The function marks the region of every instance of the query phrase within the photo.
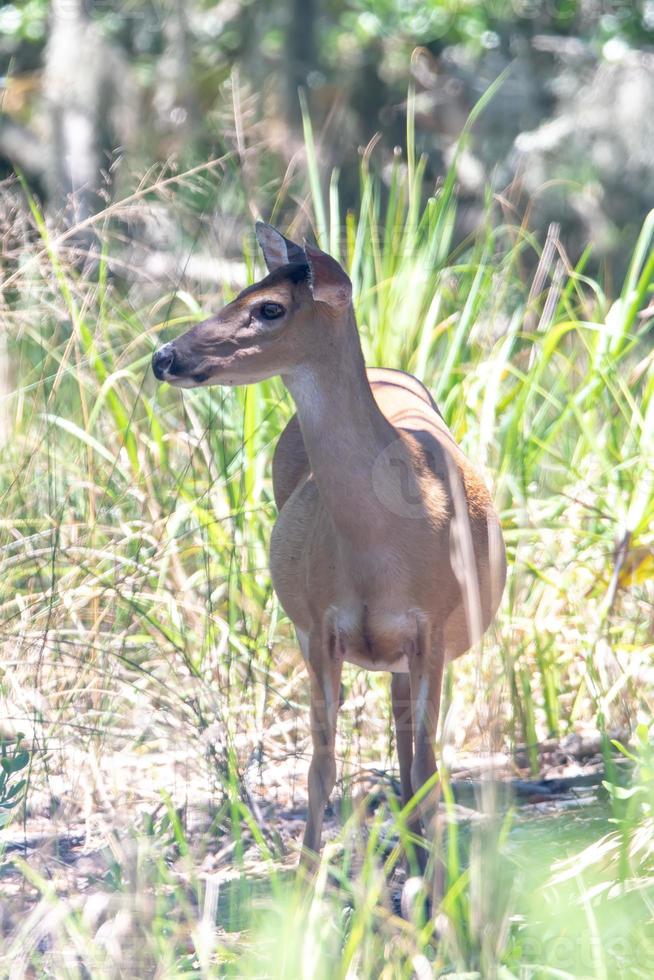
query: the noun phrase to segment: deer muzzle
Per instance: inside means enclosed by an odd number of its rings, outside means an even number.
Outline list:
[[[172,371],[175,360],[175,349],[172,343],[167,343],[153,353],[152,362],[152,369],[155,376],[158,380],[162,381],[166,379]]]

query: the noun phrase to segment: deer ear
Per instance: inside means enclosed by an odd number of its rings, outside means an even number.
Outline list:
[[[307,259],[304,250],[297,244],[286,238],[271,225],[261,222],[256,222],[255,229],[257,240],[263,252],[264,258],[269,272],[289,263],[306,263]]]
[[[348,307],[351,301],[352,293],[352,285],[350,279],[337,261],[326,253],[310,245],[305,240],[304,249],[310,272],[309,283],[314,300],[325,304],[337,310],[342,310]]]

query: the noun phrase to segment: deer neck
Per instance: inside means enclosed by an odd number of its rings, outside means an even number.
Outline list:
[[[398,435],[377,406],[368,379],[353,311],[347,326],[344,342],[321,350],[315,358],[299,367],[283,379],[295,402],[306,451],[321,498],[335,525],[354,542],[363,543],[389,517],[374,493],[373,467],[380,454]]]

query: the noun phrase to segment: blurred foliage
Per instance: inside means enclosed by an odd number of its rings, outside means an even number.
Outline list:
[[[637,43],[651,41],[654,30],[654,5],[648,0],[605,0],[601,3],[577,0],[429,0],[326,0],[316,6],[316,12],[325,25],[332,23],[340,33],[347,33],[362,45],[372,38],[402,33],[426,44],[440,37],[450,43],[458,41],[475,43],[485,31],[513,22],[582,32],[601,39],[618,35]],[[152,37],[165,21],[173,6],[173,2],[124,2],[120,4],[88,1],[84,9],[108,31],[118,37],[129,27],[136,51],[154,48]],[[262,0],[244,0],[230,5],[196,0],[185,7],[199,33],[209,37],[228,15],[250,13],[285,26],[284,3],[273,8]],[[0,33],[6,37],[37,43],[44,40],[46,24],[51,5],[47,0],[18,0],[4,5],[0,14]],[[229,32],[221,39],[227,46],[235,41],[235,34]],[[325,37],[325,45],[334,38]]]
[[[576,106],[587,120],[606,117],[603,107],[592,109],[593,91],[617,106],[622,92],[637,116],[648,117],[653,87],[641,75],[652,70],[638,58],[654,44],[654,0],[314,0],[224,0],[215,4],[204,0],[126,0],[122,3],[86,0],[18,0],[0,7],[0,107],[6,119],[0,118],[0,178],[19,168],[54,214],[62,210],[73,187],[64,160],[80,160],[81,148],[64,144],[75,125],[63,125],[64,114],[83,103],[94,123],[95,157],[85,163],[86,187],[100,187],[110,196],[124,191],[113,165],[118,156],[128,161],[119,174],[143,172],[158,161],[176,161],[182,169],[237,148],[239,165],[244,167],[244,148],[266,145],[250,178],[270,200],[270,182],[297,172],[296,154],[301,152],[299,90],[306,91],[308,109],[321,138],[321,169],[341,168],[341,201],[351,209],[358,197],[358,149],[380,135],[379,171],[391,169],[393,148],[404,141],[408,85],[421,97],[416,108],[416,148],[428,156],[426,175],[433,184],[446,172],[466,117],[487,86],[511,63],[514,70],[490,113],[470,137],[470,158],[462,158],[457,180],[471,203],[471,213],[463,218],[460,239],[480,221],[485,188],[504,189],[521,170],[516,158],[517,137],[559,121]],[[645,213],[653,207],[647,163],[638,171],[633,141],[650,139],[648,132],[635,130],[624,107],[612,129],[584,136],[584,125],[570,124],[575,136],[545,159],[551,138],[545,131],[524,168],[550,189],[542,201],[532,185],[527,192],[539,200],[533,226],[543,230],[553,221],[560,223],[571,254],[577,257],[591,238],[600,256],[611,253],[619,278]],[[606,86],[596,85],[597,69],[604,63],[616,70]],[[80,48],[80,60],[67,66],[62,51]],[[619,64],[629,53],[637,52],[619,79]],[[562,208],[553,188],[565,186],[566,200]],[[570,209],[573,184],[583,202]],[[61,37],[76,18],[79,22],[67,41]],[[82,212],[97,210],[97,199],[87,201]]]
[[[438,47],[460,43],[473,55],[498,46],[512,36],[544,31],[577,36],[598,47],[613,38],[635,47],[654,44],[654,0],[471,0],[315,0],[307,3],[317,39],[317,62],[306,78],[309,85],[321,84],[320,70],[328,73],[332,82],[345,62],[355,62],[367,48],[384,45],[389,64],[379,66],[381,71],[393,67],[394,53],[419,45]],[[259,46],[263,64],[282,67],[285,35],[292,31],[296,4],[291,1],[271,5],[262,0],[242,0],[232,3],[194,0],[183,7],[197,62],[207,68],[233,65],[254,45]],[[174,0],[157,2],[130,0],[118,4],[87,0],[83,7],[104,32],[138,60],[141,70],[163,53],[162,29],[175,6]],[[17,0],[0,8],[0,55],[14,59],[13,70],[19,71],[34,58],[27,48],[44,48],[51,4],[46,0]]]

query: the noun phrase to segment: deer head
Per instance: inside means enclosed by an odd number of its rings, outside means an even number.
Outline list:
[[[335,341],[334,332],[342,331],[353,321],[350,280],[339,264],[329,255],[305,243],[303,247],[287,239],[271,226],[260,222],[256,226],[257,239],[262,249],[269,274],[259,282],[243,290],[238,297],[215,315],[197,325],[177,339],[164,345],[153,354],[152,367],[156,378],[178,387],[249,384],[277,375],[290,376],[296,368],[321,355],[328,345],[333,348]]]

